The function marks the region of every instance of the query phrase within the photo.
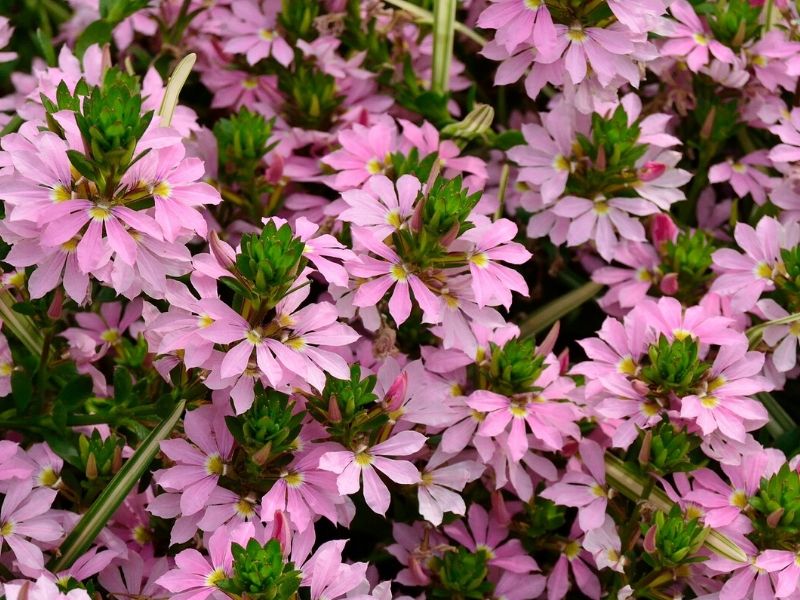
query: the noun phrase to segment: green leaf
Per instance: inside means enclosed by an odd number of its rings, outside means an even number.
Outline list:
[[[557,321],[597,295],[604,287],[600,284],[590,281],[542,307],[520,325],[521,337],[533,336],[542,331]]]
[[[91,45],[95,44],[102,45],[110,42],[113,28],[111,24],[101,19],[93,22],[79,35],[75,43],[75,52],[78,57],[82,57],[84,53]]]
[[[431,89],[434,93],[443,94],[448,93],[453,50],[454,34],[457,0],[434,0],[433,19],[433,47]]]
[[[58,572],[71,566],[85,551],[94,540],[146,471],[152,460],[159,450],[159,443],[170,433],[183,412],[185,401],[182,400],[176,404],[168,416],[155,428],[118,472],[63,542],[56,557],[48,565],[51,572]]]

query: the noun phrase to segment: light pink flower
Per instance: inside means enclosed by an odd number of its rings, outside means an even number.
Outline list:
[[[445,512],[451,512],[463,516],[466,510],[466,506],[460,493],[467,483],[480,477],[485,468],[482,464],[474,461],[465,460],[445,465],[455,455],[450,455],[438,449],[429,460],[421,475],[421,482],[418,489],[418,498],[420,514],[432,524],[437,526],[441,524]]]
[[[350,222],[374,234],[376,239],[383,240],[394,232],[407,226],[407,222],[413,211],[413,207],[421,188],[421,184],[417,178],[412,175],[403,175],[394,183],[383,175],[376,175],[368,179],[363,188],[349,190],[342,193],[342,198],[348,206],[339,216],[342,220]]]
[[[354,494],[362,487],[359,479],[363,484],[364,498],[368,506],[377,513],[383,515],[389,507],[391,500],[390,492],[378,475],[378,470],[394,482],[407,485],[419,483],[421,479],[418,469],[410,461],[385,458],[389,456],[409,456],[422,448],[426,440],[425,436],[415,431],[404,431],[396,434],[386,441],[371,447],[365,447],[356,451],[329,451],[320,458],[319,468],[338,474],[337,485],[340,494],[347,495]]]
[[[508,51],[512,51],[519,45],[523,43],[535,45],[541,53],[550,50],[556,45],[556,31],[549,11],[544,0],[492,0],[491,4],[480,14],[477,25],[482,28],[497,30],[495,36],[496,42],[506,47]]]
[[[338,140],[342,147],[323,158],[322,162],[339,171],[329,184],[335,189],[341,191],[360,186],[369,176],[383,173],[391,154],[399,149],[397,128],[393,119],[387,117],[380,120],[371,127],[355,123],[352,128],[341,131],[338,136]]]
[[[758,151],[749,154],[736,161],[730,159],[725,162],[713,165],[708,174],[710,183],[729,182],[735,193],[742,199],[749,193],[757,204],[761,205],[766,201],[767,193],[772,187],[772,179],[756,167],[771,166],[771,161],[767,158],[767,151]]]
[[[661,46],[661,51],[664,55],[686,57],[687,63],[690,69],[695,72],[708,63],[710,58],[709,53],[722,62],[731,63],[736,60],[732,50],[712,38],[710,32],[694,11],[690,3],[685,0],[676,0],[671,3],[670,8],[671,13],[680,22],[664,33],[669,39]]]
[[[42,542],[52,542],[60,538],[63,532],[61,525],[48,513],[57,494],[56,490],[48,488],[34,488],[31,479],[20,479],[7,490],[0,512],[0,547],[7,544],[21,566],[32,570],[43,569],[44,559],[41,549],[31,541]]]
[[[245,54],[248,64],[253,65],[263,59],[271,56],[285,67],[291,63],[294,57],[294,52],[277,30],[277,16],[281,7],[280,2],[276,0],[264,0],[260,2],[249,0],[237,0],[231,3],[233,18],[225,20],[225,36],[230,38],[224,45],[224,51],[235,54]]]

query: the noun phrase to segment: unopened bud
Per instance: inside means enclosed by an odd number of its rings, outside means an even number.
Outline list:
[[[643,542],[643,547],[645,551],[652,554],[656,551],[656,539],[657,527],[656,525],[652,525],[645,534]]]
[[[408,374],[405,370],[396,378],[386,393],[384,401],[388,412],[393,412],[400,409],[405,399],[408,385]]]
[[[416,585],[422,587],[430,585],[431,581],[430,577],[425,572],[422,567],[422,566],[415,556],[411,555],[409,558],[408,566],[409,570],[413,575],[416,581]]]
[[[460,222],[455,222],[448,232],[440,238],[440,242],[444,247],[448,247],[457,237],[460,230]]]
[[[665,214],[661,213],[654,216],[650,223],[650,234],[653,244],[659,249],[665,242],[675,241],[679,233],[679,230],[671,218]]]
[[[55,320],[60,318],[62,314],[64,295],[61,287],[57,287],[52,302],[48,308],[47,313],[48,317]]]
[[[645,433],[640,450],[638,456],[638,460],[641,465],[647,465],[650,461],[650,457],[652,441],[653,433],[652,435],[652,430],[647,430]]]
[[[672,296],[676,294],[679,290],[678,273],[667,273],[662,279],[659,286],[660,291],[664,294],[668,296]]]
[[[88,479],[92,480],[96,479],[98,475],[97,464],[95,456],[93,453],[90,453],[87,459],[86,464],[85,473]]]
[[[640,380],[633,380],[632,385],[633,389],[640,395],[647,395],[650,391],[649,386],[644,382]]]
[[[704,140],[709,140],[713,131],[716,113],[716,106],[712,106],[707,115],[705,119],[701,128],[700,134],[700,138]]]
[[[512,519],[512,515],[507,506],[504,498],[500,490],[496,490],[491,494],[492,515],[496,518],[498,522],[505,526],[511,523]]]
[[[546,336],[536,350],[537,355],[545,357],[552,352],[560,331],[560,321],[556,321]]]
[[[231,270],[235,264],[235,253],[229,245],[221,241],[221,240],[215,230],[211,230],[209,237],[209,245],[210,251],[213,256],[222,267],[227,270]]]
[[[261,448],[251,456],[251,460],[258,466],[262,466],[266,463],[270,456],[272,445],[272,441],[268,442]]]
[[[648,182],[657,179],[665,172],[667,166],[663,163],[650,161],[644,164],[638,171],[638,177],[641,182]]]
[[[328,419],[333,423],[337,423],[342,421],[342,415],[338,403],[337,398],[333,395],[329,398],[328,411]]]
[[[291,548],[291,528],[283,511],[277,511],[274,513],[273,528],[269,538],[277,540],[280,544],[283,555],[287,555]]]
[[[767,525],[771,528],[775,528],[779,525],[780,521],[784,514],[785,510],[783,507],[780,507],[771,513],[770,513],[766,520]]]
[[[111,468],[113,473],[115,474],[121,469],[123,461],[122,458],[122,446],[116,446],[113,455]]]

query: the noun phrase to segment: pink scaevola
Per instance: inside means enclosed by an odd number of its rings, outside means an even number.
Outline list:
[[[389,507],[391,499],[388,489],[376,472],[381,472],[393,482],[408,485],[421,482],[419,470],[410,461],[385,458],[389,456],[410,456],[422,448],[426,439],[423,434],[413,431],[405,431],[396,434],[384,442],[355,451],[329,451],[320,458],[320,468],[338,474],[337,483],[339,492],[344,495],[354,494],[362,487],[360,479],[363,483],[363,493],[368,506],[377,513],[383,515]]]

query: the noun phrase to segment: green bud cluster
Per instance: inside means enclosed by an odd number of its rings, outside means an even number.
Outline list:
[[[479,192],[471,194],[464,188],[462,179],[460,175],[453,179],[437,178],[427,195],[423,207],[423,226],[430,236],[437,238],[445,236],[453,239],[473,226],[466,220],[482,196]]]
[[[535,543],[540,538],[563,527],[566,522],[566,508],[536,494],[530,502],[526,503],[524,507],[524,514],[517,524],[519,530],[522,536],[528,540]]]
[[[283,106],[283,112],[286,119],[292,126],[313,130],[323,131],[329,129],[334,117],[340,106],[343,98],[338,92],[336,85],[335,78],[307,62],[295,61],[293,70],[281,70],[278,74],[278,86],[280,90],[286,97],[286,101]]]
[[[142,114],[142,100],[138,79],[117,69],[108,69],[105,73],[102,85],[89,89],[84,82],[77,84],[73,96],[63,82],[57,88],[55,102],[43,96],[43,104],[49,114],[66,109],[74,112],[77,125],[87,149],[87,154],[74,150],[68,150],[69,161],[79,173],[97,186],[98,191],[107,199],[111,200],[122,177],[129,167],[145,153],[134,156],[137,144],[147,129],[153,117],[153,110]],[[64,133],[51,115],[47,124],[58,133]]]
[[[692,471],[702,466],[701,459],[696,458],[693,453],[700,445],[701,439],[697,436],[688,432],[684,429],[677,429],[667,420],[663,420],[656,427],[640,433],[638,445],[640,449],[639,454],[640,460],[648,470],[663,476],[670,473]]]
[[[482,366],[482,373],[486,378],[488,388],[498,393],[510,396],[521,393],[537,391],[536,382],[544,368],[544,357],[536,353],[535,341],[531,339],[516,339],[509,340],[503,347],[490,343],[491,358],[487,365]]]
[[[691,233],[681,232],[675,241],[668,241],[664,246],[662,254],[662,263],[660,269],[662,273],[677,273],[679,291],[675,296],[692,304],[703,295],[712,276],[710,269],[712,262],[711,256],[717,248],[713,238],[702,230],[698,229]]]
[[[673,393],[679,396],[685,396],[694,393],[702,382],[706,373],[711,366],[707,363],[698,359],[698,343],[690,337],[676,339],[671,342],[662,334],[656,344],[651,344],[648,350],[649,364],[642,367],[641,377],[656,393],[663,394]]]
[[[644,560],[657,569],[673,569],[682,565],[702,561],[706,558],[697,554],[710,530],[701,525],[698,518],[687,519],[676,504],[668,513],[659,511],[654,514],[653,523],[649,526],[642,523],[642,531],[645,535],[643,546],[646,552]]]
[[[388,416],[382,409],[374,390],[377,380],[375,374],[362,378],[360,365],[352,365],[350,369],[350,379],[339,379],[328,375],[324,389],[319,396],[312,397],[309,403],[309,410],[318,421],[325,424],[332,438],[351,448],[357,439],[372,439],[388,421]]]
[[[791,249],[781,249],[781,256],[782,268],[779,276],[775,278],[776,290],[773,294],[780,305],[786,307],[790,313],[800,312],[800,246],[796,246]]]
[[[797,471],[790,468],[788,464],[784,464],[779,471],[769,478],[762,479],[758,492],[750,498],[749,502],[756,514],[753,523],[759,535],[774,545],[788,549],[794,549],[800,534],[800,475]]]
[[[727,0],[723,2],[715,2],[703,1],[694,8],[699,15],[705,16],[714,37],[724,44],[735,49],[740,48],[745,42],[758,36],[762,27],[760,18],[763,8],[762,6],[749,0]]]
[[[273,463],[281,457],[289,458],[288,453],[295,449],[295,445],[301,429],[303,417],[303,412],[293,413],[295,404],[287,395],[271,389],[264,390],[259,384],[256,388],[253,406],[242,415],[225,417],[228,427],[234,437],[250,455],[250,459],[259,466]]]
[[[299,39],[307,40],[311,40],[315,38],[317,33],[314,23],[320,11],[320,2],[317,0],[282,0],[281,5],[281,10],[278,18],[281,26],[286,35],[287,39],[294,42]]]
[[[294,598],[301,580],[301,575],[292,562],[285,563],[278,540],[270,540],[262,546],[254,539],[250,539],[245,548],[237,544],[232,544],[233,568],[232,575],[217,582],[217,587],[232,597],[243,598],[250,600],[290,600]]]
[[[482,600],[490,597],[495,586],[487,579],[489,554],[484,550],[479,550],[474,553],[469,552],[465,547],[460,548],[446,552],[442,557],[433,559],[430,566],[438,579],[437,585],[432,592],[433,598],[445,598],[453,600]]]
[[[306,262],[303,256],[305,245],[300,239],[295,237],[291,227],[287,224],[278,227],[273,221],[269,221],[260,234],[245,234],[241,241],[241,251],[236,257],[233,273],[235,277],[224,278],[223,281],[247,299],[272,308],[290,291]]]
[[[574,149],[574,170],[570,175],[566,187],[567,193],[586,198],[607,197],[624,195],[627,189],[638,181],[636,163],[646,152],[647,146],[637,142],[641,131],[637,123],[628,126],[628,116],[621,105],[610,118],[605,118],[595,113],[592,118],[592,138],[579,134]]]
[[[243,107],[239,112],[228,118],[220,119],[213,128],[218,147],[219,167],[218,171],[220,180],[228,185],[247,186],[250,180],[264,169],[262,162],[263,157],[275,145],[267,145],[272,132],[274,120],[267,120],[262,116]]]
[[[107,479],[114,475],[122,467],[122,450],[124,446],[123,440],[114,434],[103,439],[95,429],[90,436],[81,435],[78,441],[78,450],[80,465],[90,483],[98,479]]]

